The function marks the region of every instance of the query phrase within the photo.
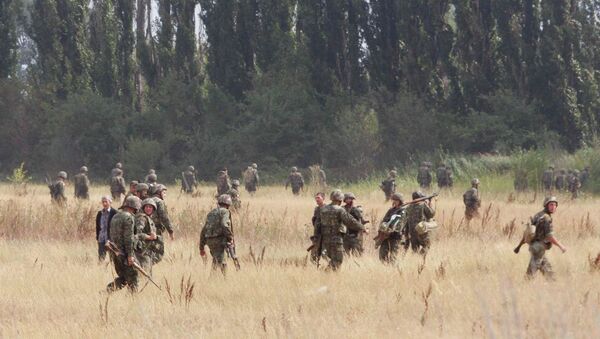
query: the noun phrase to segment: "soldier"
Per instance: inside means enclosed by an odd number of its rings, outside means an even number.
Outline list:
[[[418,202],[407,207],[406,212],[406,218],[407,226],[406,224],[405,234],[410,240],[410,244],[413,252],[418,252],[423,255],[426,255],[430,247],[430,238],[428,232],[421,234],[417,232],[416,228],[419,223],[433,218],[435,212],[431,206],[431,201]],[[425,197],[421,192],[415,192],[411,195],[413,200]]]
[[[291,172],[286,181],[285,187],[286,191],[289,185],[290,186],[291,184],[292,192],[295,195],[299,195],[300,191],[300,190],[304,188],[304,180],[302,174],[298,171],[297,167],[291,167]]]
[[[318,192],[315,196],[315,201],[317,205],[314,210],[313,215],[311,222],[313,226],[313,235],[310,239],[312,243],[311,250],[311,261],[318,265],[322,252],[321,233],[320,212],[320,208],[325,205],[325,196],[323,192]]]
[[[318,176],[319,182],[319,187],[325,188],[326,186],[327,188],[327,179],[325,171],[320,167],[319,168],[319,178]]]
[[[171,240],[174,240],[174,231],[168,214],[168,210],[164,200],[166,197],[167,188],[161,184],[157,184],[151,193],[156,205],[156,209],[152,216],[156,228],[157,238],[154,242],[153,255],[153,261],[155,264],[161,261],[164,254],[164,239],[163,234],[166,230],[168,232]]]
[[[556,177],[555,182],[555,187],[558,192],[560,192],[566,190],[567,186],[566,174],[566,170],[565,169],[561,169],[559,173]]]
[[[111,172],[110,190],[114,201],[117,202],[121,200],[121,195],[126,193],[125,181],[123,175],[122,167],[121,163],[117,163],[115,168]]]
[[[248,167],[244,173],[244,177],[245,189],[252,195],[255,193],[259,184],[259,178],[258,174],[257,165],[258,164],[254,163],[249,166]]]
[[[149,169],[148,174],[145,176],[144,181],[146,183],[150,185],[156,183],[157,179],[156,171],[153,169]]]
[[[554,166],[549,166],[547,170],[544,171],[542,177],[542,181],[544,188],[545,192],[551,192],[554,181]]]
[[[185,172],[182,173],[182,189],[185,193],[189,194],[193,194],[195,189],[197,189],[198,184],[196,179],[195,170],[194,166],[189,165]]]
[[[65,193],[65,180],[67,180],[67,172],[63,171],[58,172],[56,180],[52,183],[47,185],[49,186],[51,197],[52,202],[62,205],[66,204],[67,200]]]
[[[137,190],[136,190],[138,183],[139,182],[134,180],[129,183],[129,192],[126,194],[125,199],[129,197],[130,196],[137,196]]]
[[[390,170],[388,178],[381,182],[380,189],[384,192],[385,196],[386,202],[390,200],[391,196],[395,193],[396,183],[395,184],[395,179],[397,175],[397,171],[395,170]]]
[[[153,242],[157,240],[157,237],[155,225],[151,217],[155,210],[157,209],[155,201],[151,198],[147,198],[141,202],[141,209],[136,216],[136,234],[137,244],[135,252],[140,265],[147,273],[151,274],[153,260]]]
[[[571,178],[569,182],[569,191],[571,194],[572,199],[577,199],[579,195],[579,190],[581,187],[581,183],[579,177],[580,175],[579,170],[574,170],[572,174]]]
[[[240,183],[238,179],[232,181],[231,185],[232,185],[231,189],[229,189],[227,193],[232,199],[232,204],[231,206],[234,211],[239,210],[241,207],[241,202],[239,192],[238,190]]]
[[[150,187],[148,184],[144,183],[138,183],[136,186],[136,196],[142,200],[144,200],[148,198],[149,197],[149,193]]]
[[[551,264],[545,256],[545,252],[550,249],[553,244],[559,247],[563,253],[567,250],[553,235],[552,214],[556,212],[558,205],[557,197],[547,197],[544,201],[544,210],[536,214],[532,219],[532,223],[535,227],[535,232],[529,246],[530,256],[530,262],[527,271],[527,278],[532,278],[539,269],[548,279],[553,279],[553,272]]]
[[[226,271],[226,266],[225,253],[227,246],[233,246],[234,241],[230,214],[229,209],[232,204],[231,196],[225,194],[218,197],[218,207],[208,213],[205,224],[201,231],[199,247],[201,256],[205,258],[205,246],[208,245],[212,258],[212,267],[214,271],[219,267],[224,275]]]
[[[227,172],[227,168],[223,168],[223,170],[219,171],[217,177],[216,181],[217,189],[217,195],[219,196],[227,193],[231,187],[230,179],[228,174]]]
[[[330,259],[329,268],[335,271],[340,268],[343,262],[344,251],[343,244],[343,238],[346,233],[347,228],[358,233],[364,231],[364,227],[360,222],[356,220],[340,206],[344,196],[342,192],[338,190],[334,190],[330,195],[331,203],[320,208],[320,219],[321,225],[322,247],[327,250],[327,254]]]
[[[400,227],[396,227],[392,232],[387,239],[383,240],[379,246],[379,259],[385,263],[395,263],[401,243],[403,225],[400,225]],[[392,206],[386,213],[381,223],[389,223],[393,215],[404,215],[406,208],[402,206],[404,202],[403,197],[400,193],[394,193],[391,198],[392,202]]]
[[[126,286],[133,292],[137,291],[138,278],[138,274],[132,265],[135,260],[135,251],[137,240],[135,237],[135,223],[136,225],[135,215],[141,207],[141,202],[138,197],[131,196],[125,200],[123,206],[120,207],[120,211],[113,217],[110,226],[110,233],[109,237],[110,241],[116,245],[122,254],[118,256],[114,253],[110,251],[110,256],[118,276],[114,281],[108,284],[107,291],[112,292],[120,289]]]
[[[87,176],[88,169],[85,165],[80,168],[80,173],[74,176],[74,194],[75,198],[80,199],[89,199],[89,188],[90,182]]]
[[[582,187],[586,186],[590,176],[590,167],[588,166],[586,166],[582,171],[580,175],[580,182],[582,186]]]
[[[348,230],[343,239],[344,249],[347,255],[351,255],[350,254],[358,256],[362,255],[364,251],[364,234],[369,232],[365,231]],[[354,202],[356,198],[353,193],[345,193],[344,196],[344,208],[352,217],[363,225],[370,223],[364,219],[362,213],[360,206],[354,206]]]
[[[480,183],[479,179],[475,178],[471,180],[471,188],[463,194],[463,201],[465,205],[465,219],[468,221],[475,217],[479,217],[479,209],[481,205],[481,200],[479,195],[478,188]]]
[[[438,168],[436,172],[437,183],[439,188],[441,189],[442,188],[449,187],[448,177],[447,176],[448,172],[445,164],[443,162]]]
[[[430,189],[431,183],[433,179],[432,176],[430,168],[427,162],[422,162],[422,163],[418,170],[417,181],[421,188],[426,190]]]

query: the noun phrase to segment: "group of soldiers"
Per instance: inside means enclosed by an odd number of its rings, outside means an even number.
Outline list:
[[[437,184],[439,189],[452,188],[454,184],[452,168],[443,163],[441,163],[435,172]],[[432,166],[433,166],[431,162],[424,161],[418,169],[417,176],[417,182],[422,190],[429,190],[433,182]],[[386,201],[389,201],[395,191],[396,185],[397,170],[394,169],[388,172],[388,177],[380,183],[380,188],[385,194]]]
[[[568,169],[570,170],[563,169],[559,170],[555,170],[554,166],[549,166],[547,170],[545,170],[542,176],[542,183],[545,191],[549,193],[556,192],[570,192],[572,199],[578,198],[581,187],[587,184],[590,177],[590,169],[588,165],[581,171]]]

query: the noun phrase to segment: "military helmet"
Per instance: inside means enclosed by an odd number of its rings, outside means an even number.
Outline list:
[[[148,174],[151,175],[149,174],[154,174],[157,172],[153,169],[149,169],[149,170]]]
[[[81,172],[83,173],[88,172],[88,170],[87,166],[83,166],[80,168],[80,172]]]
[[[236,187],[240,185],[240,181],[236,179],[231,182],[232,186],[236,186]]]
[[[148,199],[143,200],[141,204],[141,206],[142,208],[148,205],[152,206],[156,211],[157,207],[155,200],[150,198],[146,198]]]
[[[157,175],[153,173],[154,174],[149,174],[148,177],[148,181],[151,182],[156,182],[157,180]]]
[[[401,193],[395,193],[391,196],[391,200],[393,200],[397,201],[402,202],[404,201],[403,197]]]
[[[255,169],[259,168],[258,167],[256,163],[252,163],[251,167]]]
[[[550,196],[545,198],[543,203],[543,207],[547,207],[548,204],[552,202],[556,203],[558,206],[558,199],[554,196]]]
[[[350,199],[354,200],[356,199],[355,195],[351,192],[347,192],[349,193],[345,193],[344,196],[343,200],[346,201],[344,200]]]
[[[297,172],[298,171],[297,166],[296,168],[295,166],[291,168],[292,173],[293,172]]]
[[[66,181],[67,177],[67,173],[64,171],[59,171],[57,176],[60,178],[65,179]]]
[[[119,169],[122,169],[122,163],[118,162],[119,163],[116,163],[115,167]]]
[[[141,208],[141,199],[136,196],[130,196],[126,198],[121,208],[122,209],[126,207],[132,208],[133,209],[137,211],[138,210]]]
[[[130,182],[130,186],[136,186],[136,190],[137,189],[137,185],[140,183],[136,180],[134,180]]]
[[[157,194],[163,191],[166,191],[167,189],[167,187],[165,185],[161,184],[156,184],[155,186],[154,184],[153,194]]]
[[[339,190],[335,190],[331,192],[330,196],[330,200],[335,201],[343,201],[344,197],[344,194]]]
[[[480,184],[480,180],[477,178],[473,178],[471,182],[472,185],[478,185]]]
[[[145,190],[149,190],[149,188],[150,188],[148,184],[144,183],[138,183],[136,186],[136,190],[139,191]]]
[[[190,166],[192,165],[188,166],[188,171],[194,172],[195,170],[194,166]]]
[[[395,176],[397,175],[397,171],[395,170],[390,170],[389,173],[390,176]]]
[[[412,198],[413,200],[425,197],[425,196],[422,192],[418,191],[416,191],[412,193]]]
[[[218,204],[223,204],[229,206],[233,205],[232,204],[232,199],[230,195],[226,194],[223,194],[219,196],[217,200]]]

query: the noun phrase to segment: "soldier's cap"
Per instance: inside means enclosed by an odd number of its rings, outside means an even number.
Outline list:
[[[425,196],[422,192],[418,191],[416,191],[412,193],[412,198],[413,200],[425,197]]]
[[[137,189],[137,185],[140,183],[136,180],[134,180],[130,182],[130,186],[136,186],[136,190]]]
[[[127,207],[134,209],[136,211],[138,211],[141,207],[141,199],[136,196],[130,196],[126,198],[123,204],[119,209],[123,209]]]
[[[83,166],[80,168],[80,172],[88,172],[88,170],[87,166]]]
[[[150,188],[148,184],[144,183],[138,183],[136,186],[136,190],[139,191],[145,190],[149,190],[149,188]]]
[[[57,175],[57,177],[62,178],[66,180],[67,178],[67,173],[64,171],[59,171]]]
[[[236,179],[234,180],[233,180],[231,184],[233,185],[231,186],[238,186],[240,185],[240,181]]]
[[[188,171],[194,172],[195,170],[194,166],[190,166],[192,165],[188,166]]]
[[[118,162],[119,163],[116,163],[115,167],[119,169],[123,168],[122,167],[122,163]]]
[[[344,201],[350,199],[354,200],[356,199],[355,195],[351,192],[349,192],[344,194]]]
[[[558,207],[558,199],[554,196],[549,196],[544,199],[543,206],[544,207],[546,208],[547,207],[549,203],[553,202],[557,204]]]
[[[404,201],[403,197],[401,193],[395,193],[391,196],[391,200],[402,202]]]
[[[141,206],[144,207],[147,205],[148,205],[152,206],[156,211],[157,207],[155,200],[150,198],[149,198],[142,200]]]
[[[230,195],[226,194],[223,194],[219,196],[217,200],[218,204],[223,204],[229,206],[233,205],[232,204],[232,199]]]
[[[333,190],[330,195],[330,200],[333,201],[339,201],[339,202],[343,201],[344,195],[341,190],[336,190],[338,189],[334,190]]]
[[[471,182],[472,185],[478,185],[480,184],[480,180],[477,178],[473,178]]]

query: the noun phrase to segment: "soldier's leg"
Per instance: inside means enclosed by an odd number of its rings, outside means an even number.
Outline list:
[[[159,263],[164,255],[164,239],[161,235],[157,235],[157,239],[156,240],[152,242],[152,246],[150,247],[152,260],[154,264],[155,264]]]
[[[527,271],[527,278],[533,278],[538,270],[542,267],[542,263],[544,258],[545,250],[545,246],[540,242],[535,242],[530,244],[529,248],[530,256],[530,260],[529,265]]]
[[[337,235],[329,238],[328,251],[328,255],[330,259],[329,267],[334,271],[340,268],[343,262],[344,251],[343,244],[343,240],[342,235]]]
[[[382,262],[386,263],[389,262],[390,241],[390,239],[389,238],[382,242],[380,247],[379,248],[379,258]]]
[[[343,238],[343,245],[344,251],[346,254],[350,254],[352,250],[353,247],[351,243],[352,240],[348,234],[345,234]]]
[[[544,255],[541,261],[539,269],[548,280],[555,280],[554,273],[553,269],[551,264],[545,255]]]
[[[215,239],[208,242],[210,252],[213,259],[212,262],[212,269],[215,270],[220,269],[223,274],[227,273],[226,272],[225,248],[226,245],[222,239]]]
[[[419,253],[425,256],[428,252],[430,248],[431,244],[429,233],[425,233],[425,234],[419,236],[419,244],[421,247],[420,251]]]
[[[413,252],[417,252],[419,250],[420,244],[419,238],[418,234],[414,231],[410,233],[410,246]]]
[[[107,292],[113,292],[122,289],[126,284],[124,269],[125,264],[122,262],[121,257],[118,257],[112,253],[110,253],[110,258],[113,263],[117,276],[112,283],[107,284]]]

